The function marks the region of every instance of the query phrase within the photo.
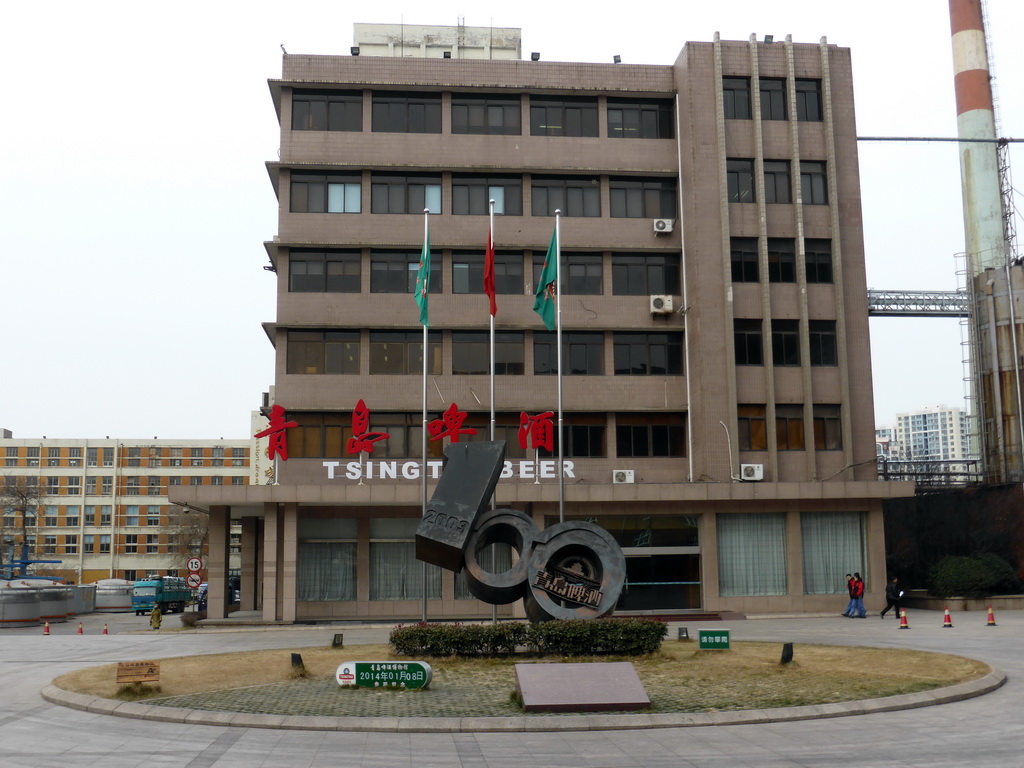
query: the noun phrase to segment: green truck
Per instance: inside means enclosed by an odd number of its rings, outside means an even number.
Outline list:
[[[141,580],[135,582],[132,593],[132,607],[137,616],[151,611],[158,606],[162,613],[184,612],[185,606],[192,600],[192,590],[188,588],[185,578],[165,576],[166,577],[153,577]]]

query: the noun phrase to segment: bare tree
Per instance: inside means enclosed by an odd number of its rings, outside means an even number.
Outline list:
[[[28,548],[27,553],[29,557],[35,556],[38,545],[38,513],[46,494],[45,490],[39,483],[37,478],[20,475],[4,475],[0,488],[0,505],[4,512],[0,526],[2,545],[0,549],[0,566],[8,556],[10,545],[14,545],[15,558],[21,554],[23,545],[34,541],[34,546]],[[8,562],[6,567],[11,567],[12,563]]]
[[[185,571],[188,558],[196,555],[201,556],[207,549],[209,534],[209,516],[207,512],[188,507],[173,506],[170,511],[168,528],[169,540],[168,552],[176,568]]]

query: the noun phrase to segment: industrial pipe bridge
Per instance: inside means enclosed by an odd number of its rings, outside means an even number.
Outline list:
[[[868,306],[869,316],[878,317],[904,316],[909,317],[968,317],[968,294],[964,291],[922,291],[882,290],[868,289]]]

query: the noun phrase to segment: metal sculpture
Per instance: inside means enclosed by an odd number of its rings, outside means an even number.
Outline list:
[[[523,598],[527,617],[534,622],[562,619],[597,618],[611,614],[619,598],[625,578],[625,557],[613,537],[594,523],[567,521],[539,530],[527,514],[513,509],[483,510],[494,491],[505,454],[505,441],[479,441],[449,445],[445,452],[448,461],[415,535],[417,559],[457,572],[462,569],[469,591],[481,601],[493,604],[507,604]],[[494,573],[485,569],[478,558],[489,546],[501,543],[515,550],[519,558],[504,572]]]

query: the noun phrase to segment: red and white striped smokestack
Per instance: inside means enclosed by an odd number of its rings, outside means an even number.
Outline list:
[[[965,243],[972,274],[977,274],[989,267],[1002,267],[1005,263],[1005,246],[993,105],[983,14],[980,0],[949,0],[959,138],[985,141],[961,142],[961,171],[965,226]]]

